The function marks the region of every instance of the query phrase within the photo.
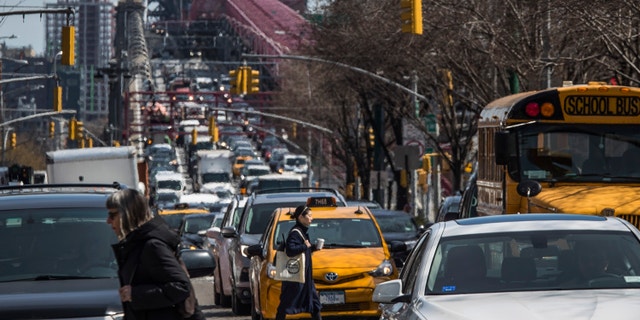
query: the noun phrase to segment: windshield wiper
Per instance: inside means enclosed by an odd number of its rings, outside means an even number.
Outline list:
[[[103,277],[78,276],[70,275],[40,275],[36,276],[31,276],[24,278],[15,279],[4,281],[0,281],[1,282],[11,282],[32,281],[37,281],[60,280],[64,280],[87,279],[92,279],[105,278]]]
[[[347,244],[342,244],[332,243],[330,244],[325,244],[324,248],[328,247],[333,248],[363,248],[368,247],[363,245]]]

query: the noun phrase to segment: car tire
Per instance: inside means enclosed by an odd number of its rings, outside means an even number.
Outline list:
[[[226,308],[228,308],[232,306],[232,300],[231,296],[226,295],[223,293],[221,293],[220,298],[220,306]]]
[[[215,268],[218,270],[217,273],[218,279],[214,279],[214,303],[222,307],[227,308],[231,307],[231,297],[227,295],[224,294],[224,291],[222,277],[220,273],[219,269]]]
[[[248,309],[249,306],[243,304],[237,295],[235,288],[233,288],[231,298],[231,306],[232,312],[236,315],[246,315],[250,313]]]
[[[213,287],[214,295],[214,304],[217,305],[221,305],[222,288],[221,281],[221,277],[219,269],[217,267],[214,276],[214,283]]]

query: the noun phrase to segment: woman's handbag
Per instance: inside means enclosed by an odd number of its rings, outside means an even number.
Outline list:
[[[292,257],[287,256],[283,245],[276,253],[276,257],[275,261],[276,273],[274,279],[280,281],[287,281],[305,283],[305,256],[304,252]],[[300,233],[304,240],[304,237],[301,232],[297,229],[292,229]]]

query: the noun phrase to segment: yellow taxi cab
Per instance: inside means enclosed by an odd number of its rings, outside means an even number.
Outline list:
[[[171,209],[158,209],[157,213],[166,221],[170,228],[177,230],[180,228],[184,215],[195,214],[207,214],[211,212],[205,208],[197,207],[191,207],[186,203],[178,203]]]
[[[376,284],[398,278],[398,270],[390,253],[403,250],[407,247],[403,242],[394,241],[388,245],[384,240],[378,224],[371,212],[365,207],[337,207],[335,198],[331,197],[308,198],[307,205],[313,211],[313,221],[309,229],[310,242],[314,243],[319,238],[325,239],[323,250],[312,252],[313,270],[313,277],[322,305],[322,317],[379,317],[378,303],[372,302],[372,294]],[[250,273],[250,286],[252,294],[251,313],[253,319],[274,319],[279,303],[281,282],[274,280],[275,270],[275,254],[279,244],[284,242],[289,230],[295,225],[295,220],[291,218],[295,208],[278,208],[274,212],[260,243],[247,248],[247,254],[251,256]],[[287,319],[310,318],[308,313],[286,315]]]
[[[236,156],[233,162],[232,169],[233,177],[235,178],[240,177],[241,173],[242,170],[246,161],[254,158],[250,156]]]

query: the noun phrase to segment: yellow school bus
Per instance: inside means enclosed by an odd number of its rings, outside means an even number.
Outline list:
[[[512,95],[493,101],[483,109],[478,127],[477,205],[474,209],[478,215],[491,215],[509,213],[548,212],[617,216],[629,221],[636,226],[640,226],[640,88],[607,85],[603,83],[590,83],[583,85],[574,85]]]

